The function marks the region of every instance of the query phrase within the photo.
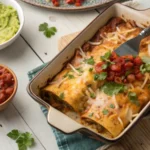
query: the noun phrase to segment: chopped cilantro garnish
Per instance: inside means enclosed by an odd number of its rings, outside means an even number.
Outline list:
[[[126,87],[122,84],[119,84],[115,82],[105,82],[101,88],[101,89],[105,94],[110,95],[110,96],[115,95],[121,92],[124,92],[125,88]]]
[[[115,108],[115,105],[114,104],[110,104],[110,106],[109,107],[113,109]]]
[[[90,68],[89,71],[92,72],[93,70],[93,68]]]
[[[76,68],[76,69],[79,73],[83,73],[83,72],[82,68]]]
[[[148,86],[148,89],[150,89],[150,83]]]
[[[102,111],[103,115],[108,115],[109,111],[106,109],[105,109]]]
[[[150,64],[150,57],[146,56],[142,56],[144,57],[141,57],[142,61],[147,64]]]
[[[68,73],[68,78],[71,79],[75,78],[73,75],[69,74]]]
[[[93,112],[88,115],[90,117],[92,117],[94,113]]]
[[[125,72],[125,76],[127,76],[133,72],[130,70],[129,70]]]
[[[63,92],[59,95],[60,99],[64,99],[64,92]]]
[[[134,92],[129,92],[128,95],[129,100],[134,104],[138,106],[140,105],[139,101],[138,100],[137,94]]]
[[[146,72],[150,72],[150,64],[142,64],[140,67],[141,74],[142,72],[144,74]]]
[[[105,80],[107,76],[107,72],[103,72],[99,74],[94,74],[94,80]]]
[[[108,65],[107,63],[105,64],[103,64],[101,68],[103,69],[107,69]]]
[[[63,76],[64,78],[68,77],[70,79],[76,78],[71,74],[67,73]]]
[[[100,57],[102,61],[106,61],[110,58],[111,54],[111,51],[109,51],[105,53],[104,56],[102,56]]]
[[[91,58],[83,60],[85,61],[85,63],[92,65],[96,64],[95,63],[95,62],[92,56],[91,57]]]
[[[96,95],[94,93],[90,93],[90,97],[92,98],[96,98]]]

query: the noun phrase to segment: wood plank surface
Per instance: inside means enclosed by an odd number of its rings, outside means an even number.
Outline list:
[[[138,124],[133,128],[122,138],[120,142],[113,145],[108,148],[108,150],[150,150],[150,119],[141,119]],[[80,33],[78,32],[61,37],[59,41],[59,45],[58,47],[60,51],[75,37]]]
[[[18,89],[11,106],[4,110],[6,111],[0,112],[0,123],[3,127],[0,127],[0,150],[17,150],[17,146],[15,142],[7,137],[6,134],[12,130],[13,129],[19,129],[22,131],[27,131],[31,132],[34,136],[36,144],[34,148],[31,149],[38,150],[43,150],[47,149],[47,150],[51,149],[56,150],[58,149],[56,143],[55,138],[51,130],[51,129],[47,123],[46,119],[42,112],[41,112],[39,104],[37,103],[27,94],[26,89],[27,86],[29,81],[28,82],[27,72],[32,69],[42,64],[41,60],[38,58],[32,50],[20,36],[12,45],[7,48],[0,51],[0,64],[4,64],[8,66],[16,73],[18,81]]]
[[[58,52],[58,39],[64,35],[79,31],[86,27],[99,13],[95,10],[86,12],[78,12],[70,13],[65,12],[53,11],[46,9],[30,5],[19,0],[17,0],[21,5],[24,11],[25,17],[25,24],[22,33],[22,35],[26,40],[29,44],[44,62],[50,61]],[[55,36],[49,39],[44,36],[43,33],[39,32],[38,30],[39,24],[46,22],[51,26],[55,26],[56,27],[58,31]]]

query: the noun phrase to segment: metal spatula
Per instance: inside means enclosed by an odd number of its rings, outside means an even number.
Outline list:
[[[115,50],[116,53],[121,56],[124,55],[130,55],[128,54],[135,56],[139,54],[139,51],[140,41],[144,38],[150,35],[150,27],[147,28],[143,29],[145,30],[142,30],[140,34],[134,38],[130,40],[129,40],[123,44]]]

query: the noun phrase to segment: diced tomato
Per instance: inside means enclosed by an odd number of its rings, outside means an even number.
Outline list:
[[[144,75],[140,72],[135,75],[135,76],[137,80],[143,80]]]
[[[128,82],[131,83],[135,81],[135,75],[133,74],[129,74],[127,77]]]
[[[131,62],[126,62],[124,66],[124,67],[126,70],[130,70],[133,66],[133,63]]]
[[[110,67],[111,70],[116,72],[120,72],[121,70],[121,65],[117,64],[112,64]]]
[[[138,56],[134,59],[134,64],[138,66],[142,65],[142,63],[143,63],[141,58]]]
[[[100,62],[95,65],[95,70],[97,73],[101,73],[102,72],[106,70],[101,67],[106,63],[104,62]]]
[[[111,59],[112,61],[118,58],[118,55],[114,52],[113,51],[110,57],[110,61]]]

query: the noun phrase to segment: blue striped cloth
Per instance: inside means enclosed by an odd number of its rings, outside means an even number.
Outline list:
[[[59,148],[59,150],[95,150],[100,147],[104,145],[104,143],[91,139],[86,136],[79,133],[69,134],[70,135],[65,134],[60,131],[56,129],[51,126],[51,127],[56,138],[57,144]],[[28,72],[28,75],[30,81],[43,67],[47,64],[43,64],[43,65],[36,68]],[[41,106],[41,109],[45,116],[47,116],[48,111],[47,110],[45,107]]]

